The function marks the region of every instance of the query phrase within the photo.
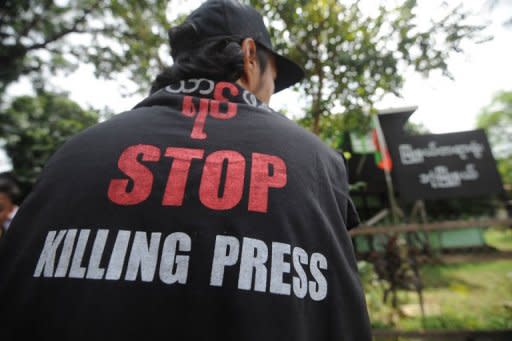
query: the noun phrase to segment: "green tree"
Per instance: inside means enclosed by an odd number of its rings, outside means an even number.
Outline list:
[[[15,98],[5,111],[0,112],[0,140],[4,141],[4,147],[12,162],[14,173],[22,185],[24,193],[28,192],[50,156],[71,136],[98,122],[98,114],[91,110],[84,110],[76,103],[68,99],[66,94],[49,93],[39,89],[37,96],[23,96]]]
[[[316,133],[322,135],[323,127],[334,124],[344,129],[363,129],[371,123],[367,113],[375,113],[374,103],[387,93],[398,94],[403,85],[403,72],[407,66],[426,76],[435,69],[449,75],[446,61],[451,52],[460,51],[462,40],[475,38],[482,27],[468,24],[467,14],[460,6],[448,12],[445,17],[430,23],[427,27],[419,26],[416,13],[417,5],[415,0],[405,0],[396,8],[377,7],[375,15],[369,16],[362,13],[360,1],[343,2],[336,0],[305,1],[301,0],[248,0],[268,16],[272,35],[277,47],[305,68],[306,78],[300,88],[307,101],[306,117],[301,122]],[[330,121],[328,125],[322,124],[324,120]]]
[[[319,0],[315,1],[295,0],[242,0],[252,4],[261,11],[268,20],[273,39],[279,49],[306,68],[306,80],[297,88],[307,101],[306,116],[302,123],[320,135],[325,126],[330,131],[322,134],[338,135],[338,129],[364,129],[371,121],[368,114],[375,112],[373,104],[388,92],[398,94],[403,84],[403,72],[408,66],[425,75],[436,69],[448,74],[446,59],[454,51],[459,51],[462,40],[475,38],[481,28],[467,23],[467,14],[459,7],[451,10],[445,17],[431,23],[426,27],[418,25],[416,0],[406,0],[396,8],[379,7],[374,15],[365,15],[361,9],[359,1]],[[65,2],[48,0],[5,0],[0,7],[0,96],[8,85],[23,75],[39,77],[46,71],[70,70],[80,62],[95,64],[97,77],[113,77],[120,71],[126,72],[142,92],[146,92],[150,81],[164,64],[162,57],[168,53],[166,30],[171,24],[166,16],[169,8],[176,9],[185,1],[151,0],[69,0]],[[337,136],[329,136],[329,140],[336,140]]]
[[[477,118],[477,126],[486,130],[487,135],[493,150],[494,155],[497,160],[498,168],[505,183],[512,185],[512,91],[502,91],[495,95],[491,103],[483,109]]]
[[[165,47],[167,22],[166,15],[169,0],[71,0],[65,1],[39,0],[4,0],[0,6],[0,98],[5,91],[6,87],[24,75],[41,79],[44,73],[48,74],[58,70],[72,70],[81,62],[95,64],[96,76],[110,78],[118,72],[128,72],[128,77],[138,84],[142,91],[147,91],[149,82],[157,69],[163,66],[159,51]]]

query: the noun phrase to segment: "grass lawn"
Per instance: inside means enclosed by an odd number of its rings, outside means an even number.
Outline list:
[[[512,260],[499,260],[486,262],[459,264],[433,265],[423,266],[421,271],[425,288],[423,293],[424,297],[426,316],[422,322],[417,293],[403,291],[399,292],[400,311],[396,311],[390,308],[388,304],[382,304],[383,283],[376,280],[375,276],[369,275],[366,268],[366,274],[362,275],[373,328],[389,328],[405,330],[440,329],[490,330],[503,329],[512,329]],[[494,231],[490,230],[485,237],[488,243],[502,250],[512,250],[512,231],[508,230]]]
[[[487,229],[484,235],[484,238],[487,244],[496,248],[502,251],[512,251],[512,229]]]
[[[422,272],[425,285],[424,300],[427,305],[440,307],[437,313],[427,316],[425,323],[425,328],[440,329],[499,329],[512,328],[512,261],[505,260],[486,263],[425,266]],[[421,328],[421,318],[405,318],[402,324],[405,329]]]

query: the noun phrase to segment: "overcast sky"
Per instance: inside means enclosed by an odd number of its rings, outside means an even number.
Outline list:
[[[434,133],[439,133],[473,129],[477,113],[491,101],[493,95],[500,90],[512,90],[512,27],[504,27],[503,22],[512,16],[512,0],[503,0],[491,11],[487,5],[491,0],[463,0],[465,8],[477,14],[477,19],[481,22],[488,22],[489,26],[486,32],[495,37],[492,41],[481,44],[465,43],[465,53],[450,57],[448,64],[454,80],[438,75],[433,75],[426,80],[413,72],[406,74],[405,86],[401,92],[403,98],[386,97],[378,106],[379,110],[395,107],[418,106],[412,120],[423,124]],[[109,107],[116,112],[128,110],[141,100],[143,96],[133,96],[126,99],[120,95],[120,84],[130,82],[119,77],[116,81],[98,80],[94,78],[92,65],[82,65],[76,72],[68,76],[55,77],[51,82],[56,87],[70,92],[70,97],[83,106],[92,106],[99,109]],[[418,16],[425,21],[439,13],[441,0],[424,0],[419,2]],[[301,103],[300,99],[290,91],[286,90],[273,97],[271,104],[275,109],[280,109],[288,106],[292,103]],[[22,82],[9,90],[12,95],[27,93],[28,83]],[[191,1],[181,1],[183,7],[191,7]],[[374,7],[375,1],[367,1],[368,8]],[[300,111],[300,107],[295,106],[290,112]]]
[[[484,6],[487,1],[467,0],[463,4],[468,8],[478,13],[484,21],[490,22],[487,32],[495,37],[492,41],[481,44],[465,43],[463,54],[454,55],[448,62],[450,70],[454,77],[454,81],[438,75],[425,79],[414,73],[407,74],[405,86],[402,92],[402,99],[394,99],[390,98],[381,103],[380,107],[406,106],[413,105],[419,107],[412,117],[413,121],[422,123],[433,132],[440,133],[471,129],[476,126],[476,117],[482,108],[490,103],[494,94],[499,91],[504,90],[512,91],[512,27],[504,27],[503,22],[512,17],[512,0],[505,0],[491,12]]]

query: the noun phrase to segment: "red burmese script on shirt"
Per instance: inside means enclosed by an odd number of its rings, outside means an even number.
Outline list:
[[[224,91],[227,90],[231,96],[237,96],[239,92],[238,88],[233,84],[224,82],[220,82],[216,84],[213,96],[213,100],[205,98],[195,98],[191,96],[185,96],[183,100],[182,109],[182,114],[188,117],[195,118],[193,128],[190,137],[194,139],[206,139],[207,135],[204,130],[207,116],[210,116],[215,119],[223,120],[227,120],[236,116],[238,107],[237,107],[236,103],[230,103],[226,97],[224,97]]]

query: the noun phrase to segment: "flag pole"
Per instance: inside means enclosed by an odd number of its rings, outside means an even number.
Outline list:
[[[384,167],[384,171],[387,191],[388,193],[388,197],[390,204],[393,223],[396,224],[398,223],[398,215],[402,213],[397,203],[394,192],[394,188],[390,170],[388,167]],[[377,133],[377,138],[382,150],[383,155],[384,159],[386,156],[385,152],[388,152],[388,149],[384,135],[381,127],[380,120],[377,113],[374,117],[374,121]]]

